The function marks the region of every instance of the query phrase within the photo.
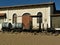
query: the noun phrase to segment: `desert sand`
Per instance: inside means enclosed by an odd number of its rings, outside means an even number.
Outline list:
[[[47,35],[44,33],[38,33],[36,34],[27,32],[15,33],[10,33],[12,32],[8,33],[6,32],[4,33],[0,32],[0,45],[60,45],[60,34],[56,36],[54,35],[50,35],[52,34]]]

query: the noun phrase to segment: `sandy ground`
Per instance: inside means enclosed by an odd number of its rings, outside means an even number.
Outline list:
[[[47,35],[44,33],[37,33],[35,36],[34,33],[23,32],[19,33],[9,33],[5,32],[5,33],[0,32],[0,45],[60,45],[60,33],[58,36],[50,35],[52,34]]]

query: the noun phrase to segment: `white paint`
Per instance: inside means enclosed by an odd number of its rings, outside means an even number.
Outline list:
[[[50,6],[49,6],[47,7],[34,8],[22,9],[18,8],[16,9],[12,8],[14,9],[6,9],[4,10],[0,9],[0,13],[6,13],[7,17],[7,18],[4,22],[6,21],[7,22],[13,23],[12,22],[12,17],[15,12],[17,15],[17,21],[19,24],[19,22],[22,23],[22,17],[23,14],[26,13],[30,13],[32,15],[37,15],[38,12],[42,12],[42,23],[44,23],[44,26],[47,21],[48,26],[49,29],[50,27]],[[32,24],[33,22],[33,27],[38,28],[39,26],[38,22],[37,24],[37,19],[35,18],[33,18]],[[47,19],[47,20],[45,23],[45,19]],[[21,17],[18,17],[19,16],[21,16]],[[11,20],[9,20],[10,18]]]
[[[0,31],[2,31],[2,24],[0,24]]]
[[[55,30],[60,30],[60,28],[55,28]]]
[[[33,29],[39,29],[39,24],[37,22],[37,18],[32,18],[32,21]]]

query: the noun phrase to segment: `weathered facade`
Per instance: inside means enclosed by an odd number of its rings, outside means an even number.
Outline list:
[[[55,3],[54,2],[49,2],[49,3],[42,3],[43,4],[21,5],[21,6],[8,6],[8,7],[0,7],[0,24],[2,24],[3,22],[10,22],[10,23],[23,23],[25,26],[26,29],[28,27],[29,28],[30,24],[32,24],[32,29],[38,29],[38,28],[43,28],[44,27],[44,28],[47,28],[48,27],[48,28],[51,28],[52,26],[51,24],[57,24],[58,22],[56,22],[56,21],[59,21],[59,19],[60,17],[57,17],[57,19],[54,16],[51,18],[51,14],[54,14],[54,12],[57,10],[55,9]],[[58,27],[57,25],[55,27],[57,26]],[[55,20],[56,19],[56,21]],[[58,20],[57,20],[58,19]],[[54,21],[55,21],[55,22]],[[56,23],[55,22],[56,22]],[[59,24],[58,24],[59,25]],[[54,26],[53,26],[54,27]]]

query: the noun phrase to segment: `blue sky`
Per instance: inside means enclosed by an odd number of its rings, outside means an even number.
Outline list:
[[[7,6],[18,5],[31,4],[41,3],[46,2],[50,2],[51,0],[4,0],[0,0],[0,6]],[[56,6],[56,9],[59,10],[60,10],[60,0],[52,0],[53,2],[55,2]]]

